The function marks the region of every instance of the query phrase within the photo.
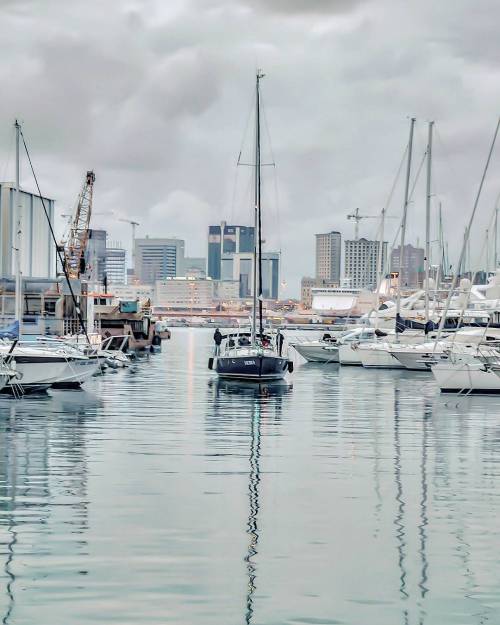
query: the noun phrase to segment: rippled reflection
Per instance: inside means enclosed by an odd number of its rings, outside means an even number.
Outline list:
[[[500,566],[498,556],[500,500],[500,398],[465,397],[458,407],[446,407],[428,374],[323,366],[297,367],[291,384],[245,384],[219,381],[205,366],[213,344],[209,330],[176,329],[162,354],[91,382],[86,392],[59,392],[17,401],[0,397],[0,613],[3,624],[64,624],[233,625],[240,622],[271,625],[360,625],[475,625],[500,622]]]

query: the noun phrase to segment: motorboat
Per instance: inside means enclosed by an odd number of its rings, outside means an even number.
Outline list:
[[[447,362],[434,365],[431,368],[436,382],[443,393],[478,394],[496,394],[500,393],[500,360],[495,364],[486,364],[476,357],[471,357],[467,359],[461,359],[455,360],[451,359]]]
[[[485,336],[485,330],[481,328],[462,328],[452,336],[448,335],[440,340],[427,340],[422,343],[393,343],[390,348],[392,354],[406,369],[430,371],[432,366],[441,362],[447,362],[450,352],[463,354],[471,349],[477,350],[479,345],[483,345],[483,353],[485,347],[493,347],[496,341],[500,340],[500,336],[497,329],[488,329]],[[426,339],[436,338],[433,333]]]
[[[362,366],[361,358],[358,349],[359,345],[365,342],[373,342],[377,337],[376,331],[374,328],[366,327],[359,327],[347,333],[337,341],[338,347],[338,358],[341,365],[351,365]]]
[[[17,393],[20,388],[24,392],[45,390],[65,377],[67,371],[68,357],[65,353],[59,353],[43,346],[19,344],[13,346],[4,341],[0,345],[0,356],[9,358],[9,365],[16,373],[3,388],[4,392],[13,390]]]
[[[401,369],[405,367],[392,355],[391,348],[391,343],[385,341],[383,342],[369,342],[359,345],[358,350],[362,365],[366,368],[378,368]]]
[[[321,339],[305,341],[298,341],[290,344],[299,354],[309,362],[332,363],[339,363],[339,347],[336,339],[332,338],[330,334],[325,333]]]

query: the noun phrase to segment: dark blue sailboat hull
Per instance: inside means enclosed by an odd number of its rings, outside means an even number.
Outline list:
[[[258,355],[226,356],[217,358],[216,369],[219,377],[229,379],[252,380],[260,381],[265,380],[273,380],[282,379],[285,375],[288,369],[288,362],[286,358],[277,356],[276,355]]]

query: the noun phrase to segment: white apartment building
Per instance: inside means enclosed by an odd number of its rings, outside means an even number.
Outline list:
[[[193,310],[207,309],[215,307],[214,300],[214,281],[207,279],[201,279],[181,277],[175,277],[155,282],[155,294],[154,301],[156,306],[174,309]]]
[[[345,240],[345,251],[344,268],[345,278],[350,279],[350,283],[353,289],[362,288],[372,289],[376,288],[378,277],[379,267],[380,241],[368,240],[364,238],[356,240]],[[382,249],[382,268],[386,267],[387,249],[387,242],[384,242]]]

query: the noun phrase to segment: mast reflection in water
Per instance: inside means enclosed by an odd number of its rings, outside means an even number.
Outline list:
[[[247,585],[245,619],[245,624],[251,624],[254,613],[254,604],[257,587],[257,569],[256,558],[258,554],[260,496],[259,489],[261,482],[261,470],[260,466],[262,427],[263,421],[270,419],[279,419],[282,408],[282,396],[291,391],[293,386],[282,381],[272,383],[260,384],[221,380],[217,380],[216,385],[216,395],[223,394],[246,400],[242,405],[248,406],[249,426],[249,445],[248,504],[249,511],[246,526],[246,531],[248,538],[248,548],[244,560],[246,564],[247,578]]]

